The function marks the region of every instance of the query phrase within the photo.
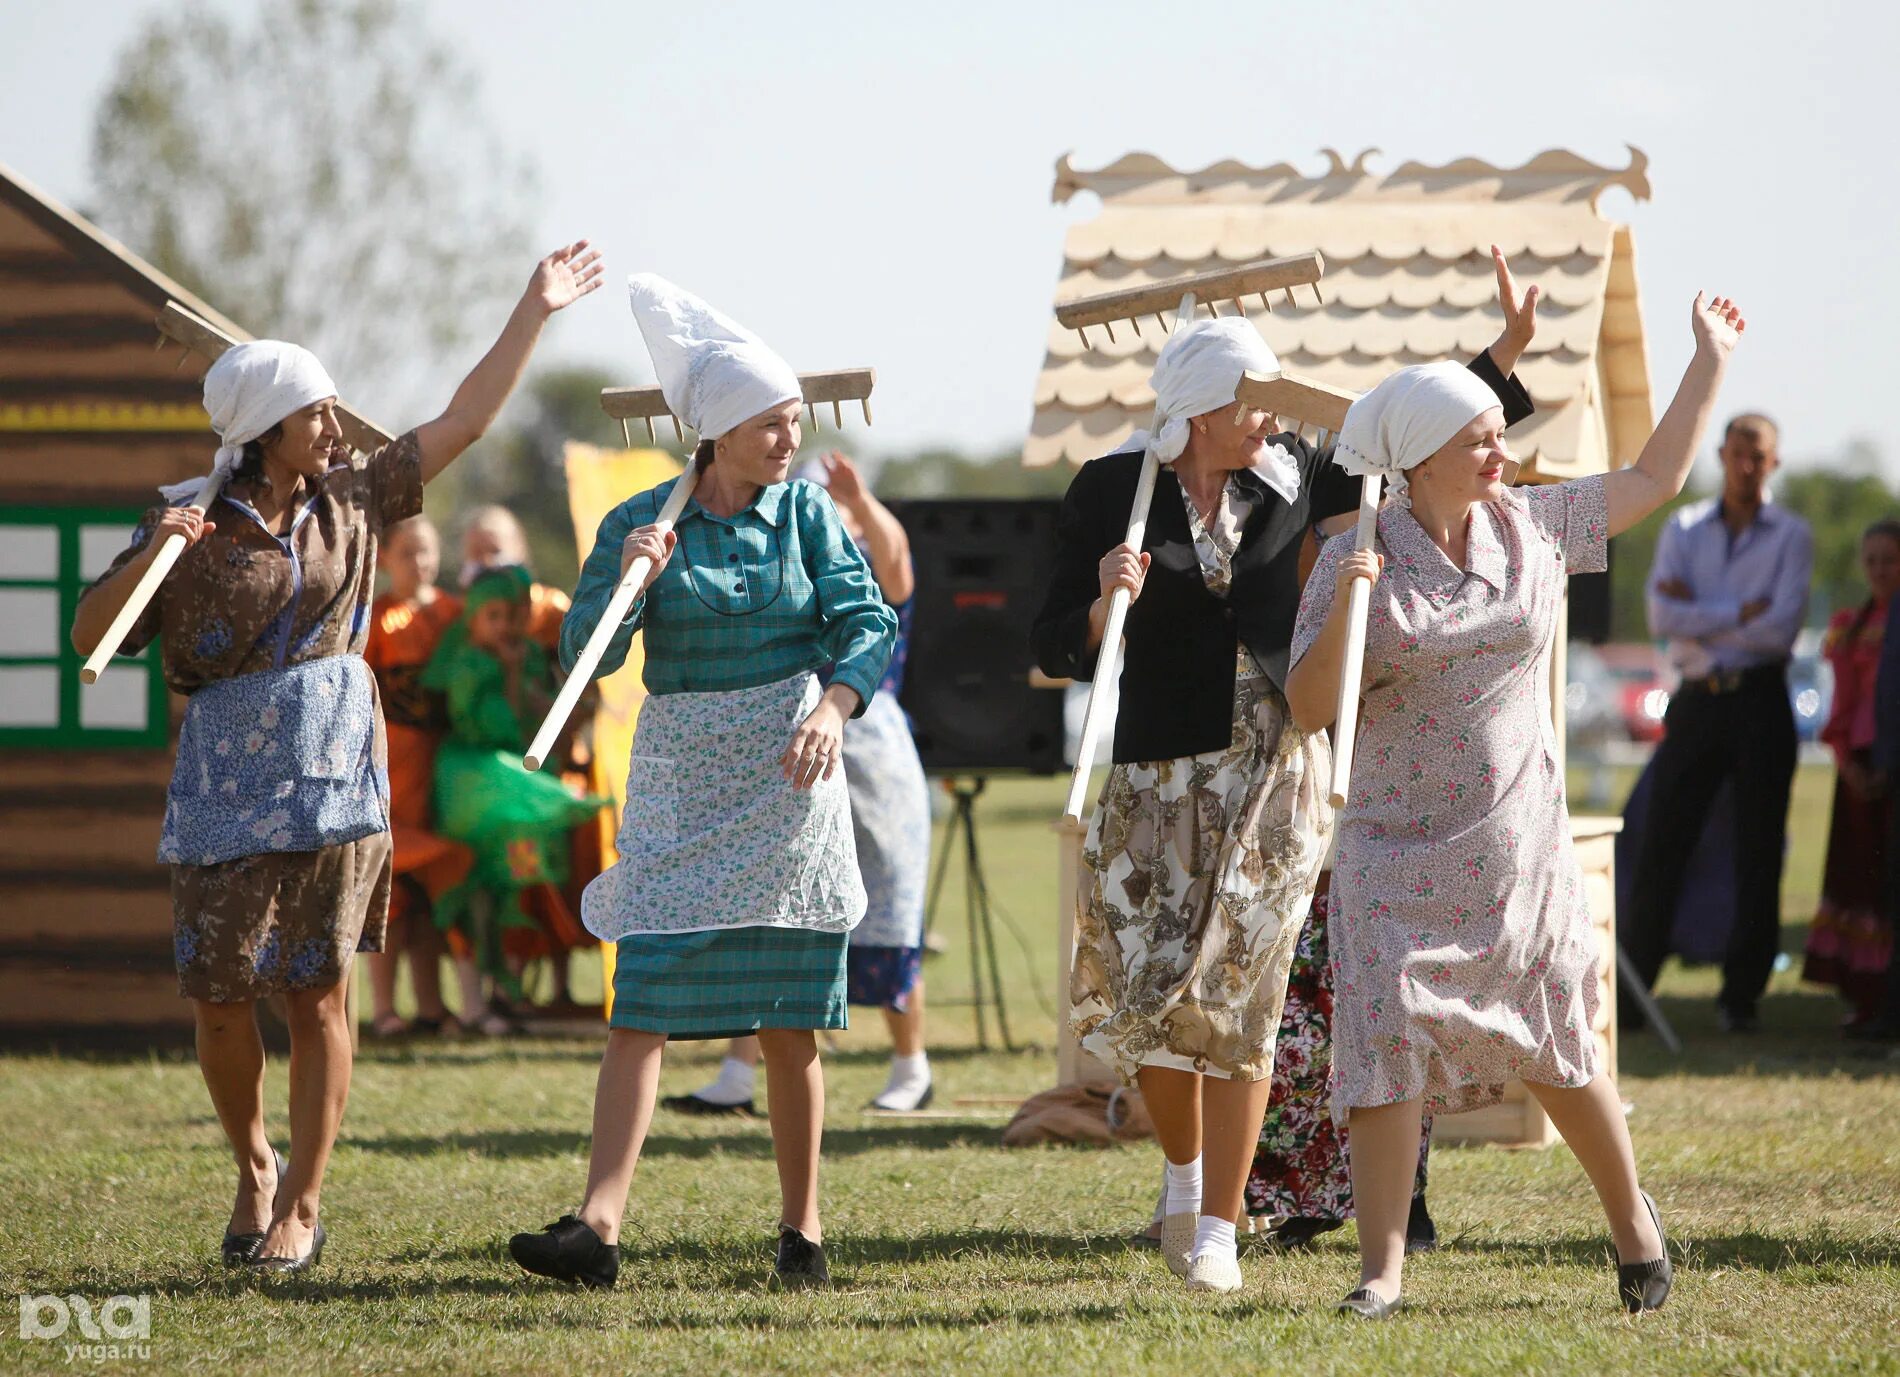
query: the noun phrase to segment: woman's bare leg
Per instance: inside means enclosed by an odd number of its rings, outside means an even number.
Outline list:
[[[1169,1161],[1178,1165],[1191,1163],[1201,1156],[1203,1148],[1202,1076],[1198,1073],[1157,1066],[1142,1066],[1137,1073],[1137,1082],[1163,1152]]]
[[[409,923],[408,950],[412,983],[419,1017],[434,1020],[444,1019],[449,1015],[443,999],[440,963],[447,950],[446,944],[433,922],[419,919]]]
[[[216,1113],[238,1165],[238,1191],[227,1228],[234,1233],[262,1233],[270,1223],[272,1199],[277,1187],[275,1158],[266,1136],[263,1109],[265,1051],[258,1029],[253,1001],[218,1003],[193,1000],[197,1058]]]
[[[1262,1125],[1271,1090],[1271,1078],[1249,1081],[1208,1076],[1201,1078],[1202,1136],[1204,1158],[1203,1215],[1239,1222],[1244,1212],[1244,1190],[1259,1142]]]
[[[769,1116],[782,1197],[781,1222],[794,1228],[813,1242],[822,1242],[818,1203],[818,1171],[826,1093],[813,1031],[774,1029],[760,1031],[758,1042],[766,1068]]]
[[[892,1039],[894,1054],[900,1056],[913,1056],[924,1052],[924,1011],[925,995],[923,979],[920,975],[906,999],[905,1009],[900,1010],[884,1007],[883,1016]]]
[[[598,1075],[587,1186],[579,1217],[608,1244],[616,1244],[636,1167],[653,1118],[666,1039],[664,1034],[612,1028]]]
[[[285,999],[291,1040],[289,1114],[291,1133],[290,1166],[260,1256],[295,1257],[307,1252],[319,1215],[322,1180],[340,1125],[349,1090],[353,1057],[345,1000],[352,972],[346,965],[342,981],[328,988],[288,992]]]
[[[1581,1088],[1562,1088],[1525,1082],[1583,1167],[1605,1210],[1620,1262],[1628,1263],[1655,1260],[1663,1255],[1662,1243],[1640,1194],[1633,1148],[1618,1091],[1609,1076],[1601,1074]],[[1356,1128],[1352,1151],[1358,1152]]]
[[[1354,1108],[1350,1114],[1350,1170],[1361,1257],[1361,1286],[1370,1288],[1388,1303],[1400,1296],[1406,1228],[1418,1162],[1422,1101],[1414,1099],[1384,1106]]]

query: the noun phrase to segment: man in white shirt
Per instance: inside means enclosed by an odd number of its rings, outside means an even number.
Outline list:
[[[1728,423],[1720,454],[1725,476],[1721,496],[1677,509],[1662,531],[1648,583],[1648,616],[1652,634],[1665,637],[1681,682],[1665,717],[1665,736],[1651,765],[1651,795],[1634,877],[1632,910],[1619,925],[1619,940],[1651,986],[1664,959],[1686,867],[1719,786],[1732,778],[1736,794],[1737,909],[1725,959],[1718,1013],[1725,1030],[1744,1033],[1757,1027],[1757,1005],[1779,949],[1780,893],[1788,803],[1796,756],[1796,736],[1785,674],[1792,647],[1806,615],[1813,560],[1812,533],[1803,518],[1771,503],[1766,481],[1778,465],[1776,426],[1762,414],[1743,414]]]

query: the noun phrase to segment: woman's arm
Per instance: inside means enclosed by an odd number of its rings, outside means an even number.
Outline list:
[[[869,491],[852,461],[840,451],[832,451],[821,460],[828,478],[828,491],[836,503],[851,514],[859,529],[864,549],[883,597],[894,606],[909,601],[916,588],[907,532],[894,514]]]
[[[1364,576],[1376,585],[1384,560],[1374,551],[1351,550],[1334,560],[1332,597],[1319,632],[1293,665],[1286,682],[1286,697],[1295,725],[1308,734],[1331,726],[1337,714],[1348,628],[1351,580]],[[1325,556],[1312,577],[1327,577]]]
[[[548,317],[600,287],[603,270],[598,251],[589,250],[588,241],[582,239],[543,258],[494,345],[462,382],[441,416],[417,428],[424,482],[434,477],[486,432],[520,379]]]
[[[81,656],[91,656],[171,533],[184,536],[187,550],[217,527],[193,506],[164,507],[143,543],[118,557],[113,568],[80,596],[70,633],[71,644]],[[155,595],[122,644],[121,653],[132,654],[142,649],[158,633],[159,597]],[[140,528],[154,519],[148,514]]]
[[[1719,297],[1705,306],[1705,297],[1698,293],[1691,313],[1696,349],[1673,399],[1633,466],[1607,474],[1604,481],[1610,536],[1625,532],[1680,493],[1693,464],[1695,454],[1707,427],[1728,362],[1746,326],[1738,307],[1729,299]]]

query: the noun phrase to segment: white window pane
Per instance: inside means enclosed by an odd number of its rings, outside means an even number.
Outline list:
[[[79,573],[83,580],[90,582],[102,575],[115,557],[129,545],[137,522],[127,522],[122,524],[100,525],[87,525],[80,528],[80,542]]]
[[[55,589],[0,588],[0,657],[52,656],[58,654],[59,634],[59,597]]]
[[[58,578],[59,535],[57,527],[0,524],[0,579],[31,579],[52,581]]]
[[[0,667],[0,727],[57,727],[59,699],[58,670],[50,666]]]
[[[150,670],[141,666],[114,664],[96,683],[80,688],[80,726],[86,729],[143,730],[148,723]]]

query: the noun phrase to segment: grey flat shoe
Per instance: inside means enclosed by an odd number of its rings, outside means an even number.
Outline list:
[[[1362,1287],[1348,1294],[1336,1307],[1336,1313],[1353,1316],[1359,1319],[1378,1322],[1387,1321],[1404,1308],[1403,1297],[1396,1297],[1388,1303],[1370,1288]]]
[[[1673,1268],[1668,1256],[1668,1242],[1663,1230],[1657,1205],[1647,1192],[1642,1192],[1642,1199],[1649,1212],[1662,1247],[1662,1256],[1658,1259],[1628,1264],[1619,1263],[1617,1267],[1619,1296],[1627,1312],[1635,1314],[1661,1309],[1673,1286]]]
[[[269,1256],[253,1255],[248,1261],[249,1266],[258,1271],[276,1273],[287,1273],[300,1272],[315,1266],[320,1260],[327,1236],[324,1226],[319,1222],[314,1227],[309,1248],[303,1254],[296,1256]]]

